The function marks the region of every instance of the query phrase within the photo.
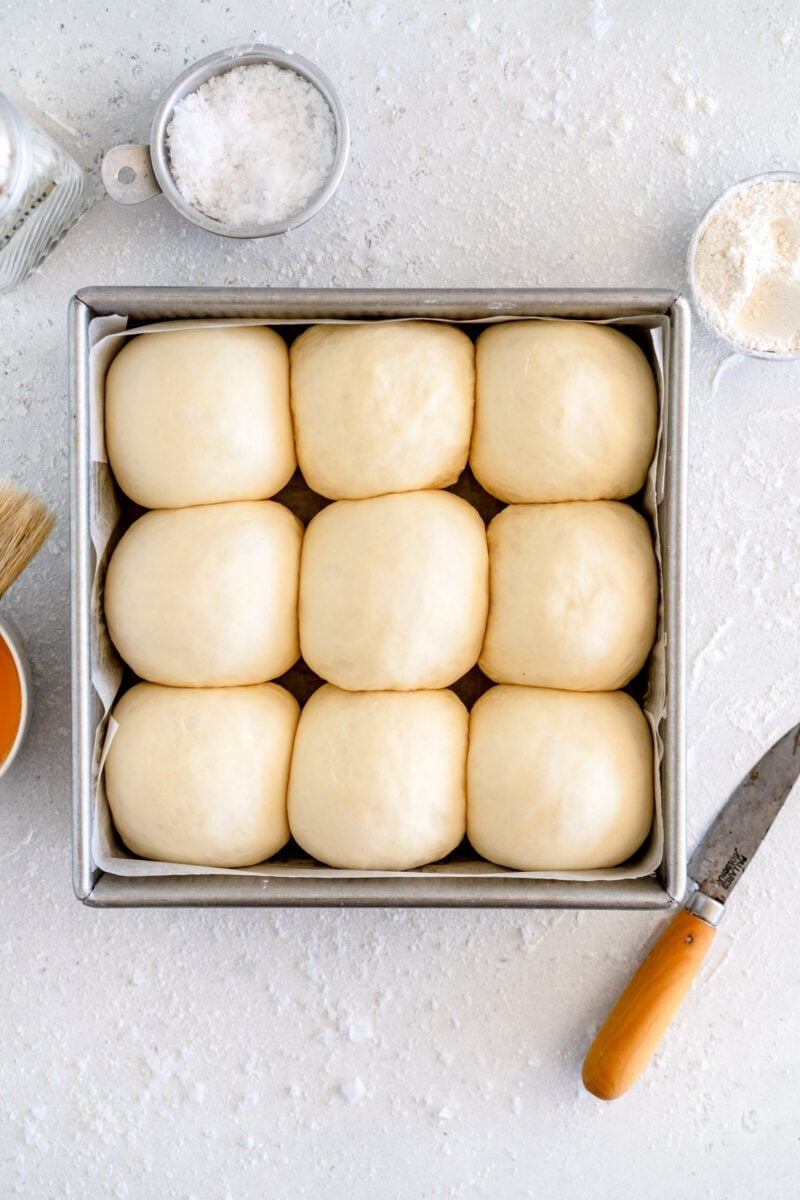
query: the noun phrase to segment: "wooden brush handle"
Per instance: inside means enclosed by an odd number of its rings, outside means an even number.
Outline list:
[[[696,976],[716,932],[714,927],[685,909],[681,909],[651,950],[610,1013],[587,1054],[583,1068],[583,1082],[588,1091],[602,1100],[615,1099],[628,1090],[643,1070]]]

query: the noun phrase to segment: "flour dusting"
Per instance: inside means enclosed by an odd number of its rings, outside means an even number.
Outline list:
[[[734,192],[713,211],[698,242],[694,263],[696,287],[700,304],[711,323],[726,337],[751,351],[788,353],[800,350],[800,179],[773,179],[751,183]]]

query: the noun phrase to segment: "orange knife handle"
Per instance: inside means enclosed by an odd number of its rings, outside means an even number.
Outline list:
[[[641,1074],[697,974],[716,932],[715,927],[682,908],[656,943],[622,994],[597,1035],[585,1059],[582,1076],[584,1085],[589,1092],[603,1100],[615,1099],[627,1091]]]

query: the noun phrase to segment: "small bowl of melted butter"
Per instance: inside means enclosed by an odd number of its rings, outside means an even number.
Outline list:
[[[7,619],[0,617],[0,778],[8,770],[19,752],[30,722],[32,689],[29,670],[19,634]]]

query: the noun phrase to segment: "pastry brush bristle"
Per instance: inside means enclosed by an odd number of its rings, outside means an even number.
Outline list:
[[[0,484],[0,596],[7,590],[39,550],[51,532],[56,518],[39,500],[8,483]]]

